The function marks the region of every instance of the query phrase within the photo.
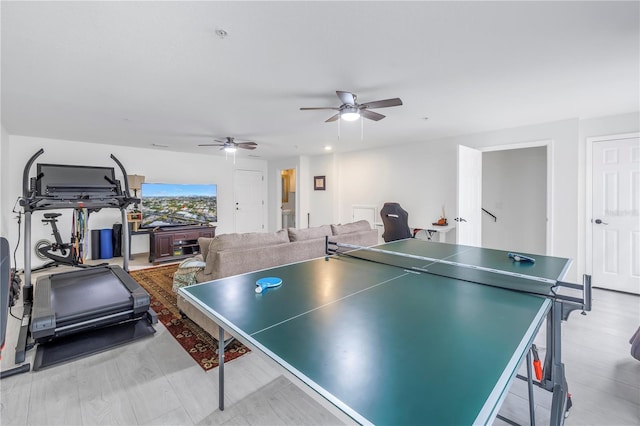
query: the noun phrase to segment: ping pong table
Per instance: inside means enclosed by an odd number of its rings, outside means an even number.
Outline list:
[[[530,360],[530,348],[538,331],[547,319],[547,344],[543,378],[535,384],[552,392],[552,423],[562,424],[568,396],[560,349],[560,323],[574,309],[590,310],[590,293],[583,292],[583,298],[559,299],[556,291],[571,263],[569,259],[535,255],[535,262],[516,262],[504,251],[410,239],[380,245],[370,249],[337,248],[338,254],[180,288],[181,294],[220,326],[221,341],[225,329],[250,348],[266,354],[357,422],[363,424],[484,424],[493,422],[523,359]],[[282,278],[282,286],[255,293],[256,281],[265,277]],[[224,355],[220,352],[219,379],[219,409],[224,410]],[[579,290],[588,286],[565,283]]]

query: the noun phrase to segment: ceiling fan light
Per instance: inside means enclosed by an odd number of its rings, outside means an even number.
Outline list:
[[[225,148],[224,146],[224,151],[228,153],[232,153],[236,152],[237,148],[234,146],[226,146]]]
[[[360,118],[360,114],[357,108],[349,107],[351,108],[346,108],[341,111],[340,116],[343,120],[348,121],[354,121]]]

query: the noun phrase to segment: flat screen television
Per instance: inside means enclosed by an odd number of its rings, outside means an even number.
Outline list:
[[[142,218],[141,227],[148,228],[193,225],[209,225],[217,223],[217,184],[176,184],[154,183],[143,183],[141,189],[141,208]]]

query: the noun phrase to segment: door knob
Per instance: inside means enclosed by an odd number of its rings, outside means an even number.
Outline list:
[[[457,217],[458,218],[454,218],[455,221],[460,222],[465,222],[467,221],[463,218]]]
[[[600,219],[596,219],[595,222],[597,224],[609,225],[607,224],[609,223],[604,222]]]

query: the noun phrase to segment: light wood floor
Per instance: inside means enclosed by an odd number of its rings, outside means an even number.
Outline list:
[[[217,368],[205,373],[177,343],[162,325],[158,324],[155,336],[104,353],[38,372],[32,372],[4,379],[0,383],[0,425],[117,425],[268,424],[336,424],[351,423],[350,419],[277,366],[256,353],[250,353],[226,364],[226,408],[223,412],[217,411],[218,379]],[[629,338],[640,325],[640,297],[595,289],[593,297],[593,311],[584,317],[575,311],[563,326],[563,359],[574,406],[566,421],[566,425],[640,425],[640,362],[630,356]],[[524,382],[516,379],[499,413],[521,424],[528,424],[527,390]],[[13,366],[13,352],[19,321],[10,317],[7,328],[7,342],[0,367],[5,370]],[[551,400],[549,392],[536,389],[536,423],[543,424],[548,422]],[[544,350],[544,337],[542,332],[536,340],[542,356]],[[142,257],[131,263],[132,268],[145,263]],[[19,316],[21,308],[14,308],[13,313]],[[493,424],[500,425],[506,424],[497,419]],[[473,376],[468,384],[473,387]]]

